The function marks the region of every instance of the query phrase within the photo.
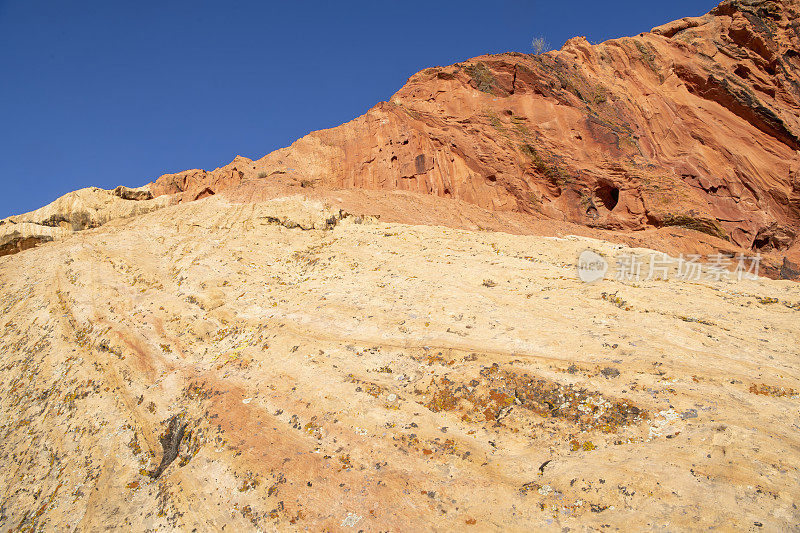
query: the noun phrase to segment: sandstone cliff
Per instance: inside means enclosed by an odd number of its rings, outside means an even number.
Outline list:
[[[798,244],[800,212],[798,1],[728,0],[704,17],[683,19],[636,37],[590,45],[580,37],[545,55],[501,54],[420,72],[391,99],[346,125],[312,134],[257,161],[241,157],[215,171],[193,170],[167,175],[139,189],[81,189],[33,212],[0,220],[0,512],[0,530],[263,531],[347,531],[790,530],[800,523],[798,480],[800,369],[797,353],[800,294]],[[610,275],[589,285],[579,280],[575,257],[587,252],[610,260],[625,254],[651,255],[655,252],[763,252],[771,279],[627,279]]]
[[[429,68],[411,77],[406,85],[392,97],[351,122],[329,130],[315,132],[254,162],[239,156],[228,166],[210,172],[194,170],[163,176],[150,186],[155,195],[179,193],[191,200],[248,182],[268,187],[277,182],[293,182],[304,187],[358,188],[407,191],[462,200],[493,211],[514,211],[540,218],[570,221],[587,227],[636,231],[649,228],[684,227],[694,231],[686,239],[688,247],[703,233],[723,240],[739,250],[765,253],[774,267],[785,259],[800,263],[800,249],[796,240],[800,225],[800,8],[797,0],[726,0],[706,16],[676,21],[636,37],[617,39],[593,46],[582,38],[571,39],[562,49],[538,56],[514,53],[485,56],[447,67]]]
[[[163,196],[154,199],[148,188],[133,189],[122,186],[110,191],[94,187],[85,188],[67,194],[40,209],[24,214],[9,217],[0,221],[0,256],[13,254],[41,243],[64,237],[75,232],[98,227],[111,221],[129,218],[162,208],[176,202],[178,198]]]

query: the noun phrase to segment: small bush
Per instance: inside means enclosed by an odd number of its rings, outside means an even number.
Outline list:
[[[626,301],[617,296],[617,292],[613,293],[608,293],[604,292],[600,295],[602,299],[611,303],[617,307],[627,311],[632,309],[628,306]]]
[[[531,46],[535,55],[539,55],[547,52],[551,49],[550,48],[546,40],[542,37],[535,37],[531,42]]]
[[[262,171],[257,174],[258,179],[263,179],[267,177],[267,172],[263,171]]]
[[[663,226],[676,226],[704,233],[724,240],[728,239],[726,232],[719,225],[715,220],[700,218],[688,214],[673,214],[669,213],[664,217]]]
[[[532,160],[535,170],[541,175],[545,177],[553,183],[562,186],[567,184],[570,180],[564,176],[561,170],[557,165],[549,164],[542,158],[534,147],[527,143],[525,143],[520,146],[521,151]]]
[[[470,75],[475,86],[480,91],[491,94],[496,82],[489,69],[486,65],[481,62],[478,62],[465,68],[465,71]]]

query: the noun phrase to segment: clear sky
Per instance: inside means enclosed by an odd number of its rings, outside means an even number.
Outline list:
[[[431,66],[451,64],[480,54],[513,51],[528,52],[532,37],[543,36],[556,49],[572,36],[583,35],[593,42],[639,33],[674,19],[706,13],[718,3],[712,0],[674,0],[653,3],[641,0],[495,0],[447,2],[414,0],[394,1],[188,1],[0,0],[0,218],[43,206],[66,192],[88,186],[143,185],[164,173],[193,168],[213,169],[228,163],[238,154],[256,159],[314,130],[332,127],[362,114],[379,101],[388,100],[413,73]]]

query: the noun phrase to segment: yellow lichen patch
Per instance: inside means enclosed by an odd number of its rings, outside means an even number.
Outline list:
[[[780,301],[776,298],[768,297],[756,297],[756,299],[760,304],[764,305],[775,304],[779,302]]]
[[[480,377],[460,385],[445,377],[434,379],[423,393],[428,399],[422,403],[433,412],[462,410],[462,420],[471,422],[498,421],[509,415],[514,406],[533,412],[540,417],[562,419],[576,424],[582,429],[600,429],[605,432],[615,432],[621,427],[641,421],[648,416],[645,411],[627,402],[608,399],[602,395],[549,380],[500,369],[499,365],[495,364],[480,371]]]
[[[379,398],[385,390],[379,385],[368,381],[364,381],[357,378],[352,374],[349,374],[346,379],[351,383],[357,384],[356,391],[359,392],[365,392],[375,398]]]
[[[412,359],[416,360],[429,366],[436,364],[443,366],[452,366],[456,363],[453,358],[446,356],[444,352],[440,351],[434,353],[426,349],[421,353],[415,354],[411,354]]]
[[[446,439],[443,441],[439,438],[420,440],[418,436],[413,434],[402,434],[398,437],[392,439],[421,454],[425,457],[445,455],[454,456],[464,460],[470,460],[471,452],[467,451],[463,451],[453,439]]]
[[[570,441],[570,447],[571,451],[577,451],[581,450],[586,451],[591,451],[596,449],[596,445],[591,442],[592,441],[587,441],[581,444],[577,439]]]
[[[260,481],[256,474],[251,472],[247,472],[244,479],[238,489],[240,493],[241,492],[245,492],[254,489],[260,485]]]
[[[604,292],[600,295],[602,299],[611,303],[619,308],[627,311],[631,310],[631,307],[627,305],[627,302],[619,297],[616,292],[614,293],[608,293]]]
[[[350,455],[348,454],[346,455],[341,455],[338,459],[341,466],[340,470],[350,470],[353,466],[351,462]]]
[[[218,363],[215,367],[216,370],[220,370],[229,365],[240,370],[243,370],[248,368],[252,362],[252,358],[246,359],[242,358],[242,353],[243,347],[233,352],[229,353],[224,356],[222,361]],[[214,358],[215,361],[218,358]]]
[[[138,438],[135,432],[133,436],[131,439],[128,443],[128,446],[131,450],[134,455],[139,455],[141,452],[141,448],[138,442]]]
[[[709,321],[703,319],[699,319],[692,317],[682,316],[678,316],[679,319],[685,322],[693,323],[697,323],[710,326],[714,326],[715,324]]]
[[[216,391],[215,391],[204,383],[193,382],[183,390],[183,396],[188,399],[202,401],[221,393]]]
[[[451,386],[453,383],[445,377],[440,380],[438,386],[435,378],[430,385],[434,390],[429,401],[424,404],[427,408],[434,412],[445,411],[453,411],[458,405],[458,398],[453,393]]]
[[[382,393],[382,389],[379,385],[375,384],[365,384],[364,391],[365,392],[376,398],[380,397],[381,393]]]
[[[758,395],[762,395],[776,397],[797,397],[799,392],[792,388],[776,387],[763,384],[758,385],[753,383],[749,388],[749,392]]]

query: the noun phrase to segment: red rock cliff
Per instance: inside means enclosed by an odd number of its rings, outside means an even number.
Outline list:
[[[800,0],[727,0],[705,16],[679,20],[635,37],[616,39],[592,46],[581,36],[570,40],[559,50],[540,55],[512,53],[484,56],[443,68],[430,68],[412,76],[400,91],[359,118],[336,128],[315,132],[254,162],[240,156],[229,165],[211,172],[196,170],[162,176],[150,187],[155,194],[182,193],[191,200],[246,181],[292,179],[313,186],[400,190],[461,199],[491,210],[514,211],[606,229],[633,230],[677,225],[721,238],[738,247],[800,259],[797,237],[800,225]]]

